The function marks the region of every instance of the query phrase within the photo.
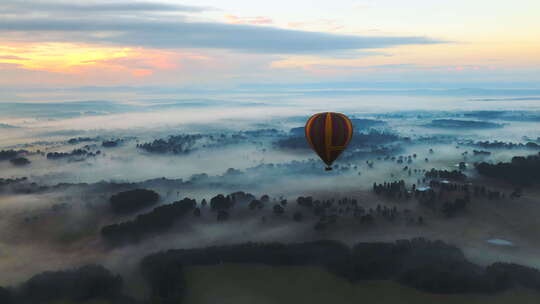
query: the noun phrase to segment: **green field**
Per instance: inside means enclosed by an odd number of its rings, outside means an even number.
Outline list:
[[[190,304],[206,303],[211,304],[298,304],[303,303],[320,304],[397,303],[407,303],[414,304],[433,303],[450,304],[475,303],[496,304],[503,303],[536,304],[540,303],[540,293],[531,290],[517,289],[495,295],[439,295],[422,292],[412,288],[405,287],[390,281],[368,281],[353,284],[320,268],[314,267],[275,267],[256,265],[220,265],[218,266],[194,266],[186,269],[186,278],[188,286],[185,303]]]

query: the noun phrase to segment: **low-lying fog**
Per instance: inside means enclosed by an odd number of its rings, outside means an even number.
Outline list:
[[[464,97],[358,96],[297,96],[220,96],[210,100],[139,99],[104,102],[44,102],[0,104],[0,150],[25,150],[22,155],[31,162],[21,166],[0,158],[0,179],[28,177],[25,182],[34,190],[26,192],[0,188],[0,281],[0,286],[17,283],[40,271],[94,262],[127,274],[141,257],[161,249],[198,247],[247,241],[276,241],[291,242],[330,238],[352,243],[359,241],[386,241],[420,236],[445,240],[459,246],[476,262],[486,263],[498,260],[515,261],[538,267],[540,248],[537,238],[540,226],[536,219],[540,194],[535,188],[525,189],[523,197],[514,201],[491,201],[479,199],[467,214],[447,220],[412,201],[403,204],[372,194],[372,184],[402,180],[408,185],[427,186],[423,170],[462,170],[470,180],[510,194],[515,187],[502,182],[485,181],[474,169],[474,162],[508,162],[513,156],[537,155],[538,151],[522,145],[511,148],[478,147],[477,142],[496,141],[516,144],[539,143],[540,104],[536,101],[480,101]],[[103,226],[133,219],[135,214],[118,216],[111,213],[108,198],[117,191],[109,183],[139,183],[136,187],[154,190],[160,195],[159,204],[169,204],[185,197],[210,200],[214,195],[243,191],[253,193],[257,198],[266,193],[271,196],[272,203],[259,213],[247,216],[242,210],[232,212],[230,220],[219,223],[207,207],[199,221],[190,219],[170,231],[134,244],[111,249],[101,239],[100,230]],[[350,148],[335,164],[340,167],[331,172],[324,172],[323,165],[305,145],[303,137],[290,132],[292,128],[302,127],[309,116],[322,111],[343,112],[352,118],[383,121],[376,126],[368,127],[355,124],[355,134],[367,134],[374,129],[380,142],[361,142]],[[346,219],[322,232],[314,230],[315,218],[308,216],[307,221],[298,224],[292,220],[297,196],[309,196],[319,199],[355,198],[365,208],[375,208],[379,204],[410,210],[414,216],[424,216],[427,225],[408,225],[404,222],[378,224],[373,227],[356,226],[352,219]],[[183,151],[174,151],[162,146],[142,147],[161,139],[166,143],[172,135],[199,134],[203,136]],[[444,128],[433,124],[434,120],[446,119],[494,123],[498,126]],[[288,199],[285,215],[277,218],[272,213],[273,199]],[[511,241],[516,247],[499,248],[484,241],[499,238]],[[81,148],[87,154],[50,157],[53,152],[68,153]],[[474,150],[490,151],[490,155],[475,155]],[[116,141],[115,145],[106,147],[106,141]],[[406,160],[402,164],[396,161],[400,155]],[[52,186],[43,190],[35,190],[41,186]]]

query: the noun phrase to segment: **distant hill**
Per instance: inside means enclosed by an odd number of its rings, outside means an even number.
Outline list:
[[[437,120],[432,120],[432,122],[424,125],[425,127],[434,128],[457,129],[483,129],[500,128],[504,125],[496,123],[481,121],[464,120],[446,119],[439,119]]]

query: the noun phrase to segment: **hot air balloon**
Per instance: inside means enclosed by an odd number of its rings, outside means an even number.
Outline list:
[[[327,112],[313,115],[307,122],[305,128],[305,132],[306,138],[311,147],[324,162],[327,165],[326,170],[328,171],[332,170],[331,165],[347,147],[353,135],[353,127],[349,118],[343,114],[339,113]]]

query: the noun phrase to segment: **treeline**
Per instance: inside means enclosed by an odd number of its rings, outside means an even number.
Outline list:
[[[492,153],[488,151],[478,150],[473,150],[473,154],[476,156],[488,156],[492,154]]]
[[[101,229],[102,236],[113,245],[118,245],[133,242],[138,242],[143,238],[154,233],[163,231],[170,228],[180,219],[193,211],[196,206],[196,201],[188,198],[170,204],[157,207],[150,212],[145,214],[139,215],[133,220],[117,224],[108,225]]]
[[[99,139],[99,137],[92,138],[88,137],[77,137],[75,138],[70,138],[67,142],[68,144],[72,144],[73,145],[85,142],[89,142],[98,141]]]
[[[452,217],[464,211],[471,202],[472,198],[486,198],[490,200],[506,199],[507,194],[501,191],[489,189],[482,185],[476,185],[444,181],[432,180],[429,182],[429,186],[418,187],[414,183],[409,189],[403,180],[400,181],[386,182],[380,184],[374,183],[373,188],[374,193],[378,195],[382,195],[407,201],[413,197],[418,200],[421,205],[438,210],[447,217]],[[511,198],[519,198],[521,195],[521,189],[516,189],[508,195]]]
[[[207,136],[199,134],[188,134],[186,135],[182,135],[170,136],[166,139],[157,139],[151,142],[139,144],[137,144],[137,148],[153,153],[166,153],[181,154],[185,154],[189,153],[194,150],[197,143],[203,140]],[[213,140],[213,137],[208,136],[208,139]]]
[[[27,158],[23,157],[18,157],[10,159],[10,163],[14,165],[15,166],[25,166],[31,163]]]
[[[389,182],[385,182],[381,184],[373,183],[373,190],[378,196],[383,194],[387,196],[392,197],[404,198],[409,199],[411,196],[405,185],[404,179],[399,181]]]
[[[80,158],[93,157],[97,156],[101,154],[101,151],[92,152],[87,149],[81,148],[83,149],[75,149],[70,152],[50,152],[46,154],[47,159],[53,160],[57,159],[70,158]]]
[[[496,164],[492,164],[485,162],[474,164],[479,174],[489,177],[499,179],[517,185],[528,186],[532,185],[540,180],[540,153],[537,155],[531,155],[526,157],[518,156],[512,158],[511,162],[501,162]]]
[[[141,274],[149,287],[149,296],[141,302],[122,295],[123,279],[119,276],[113,274],[102,266],[90,265],[71,270],[61,271],[49,271],[36,275],[16,287],[0,288],[0,304],[29,304],[68,301],[78,302],[99,301],[116,304],[127,304],[182,303],[188,286],[187,279],[184,275],[184,267],[196,265],[217,265],[225,263],[282,266],[313,266],[322,267],[334,274],[353,282],[365,280],[392,280],[404,285],[424,291],[439,294],[484,293],[499,293],[512,288],[527,288],[540,291],[540,272],[536,269],[516,264],[504,263],[496,263],[483,267],[469,262],[459,248],[440,241],[431,241],[421,238],[409,240],[401,240],[390,243],[359,243],[351,247],[339,242],[327,240],[303,243],[284,244],[280,243],[250,243],[193,249],[170,250],[149,255],[142,259],[139,265]]]
[[[251,209],[260,209],[271,200],[268,195],[264,195],[259,199],[249,193],[240,191],[227,195],[219,194],[211,198],[209,204],[204,198],[198,206],[196,200],[188,198],[183,199],[174,203],[157,207],[147,213],[139,215],[133,220],[121,223],[108,225],[101,229],[101,234],[110,244],[115,246],[133,242],[137,242],[155,233],[163,232],[171,228],[183,218],[189,215],[197,217],[202,216],[201,208],[205,208],[208,204],[210,209],[215,212],[216,219],[220,221],[229,219],[229,210],[236,204],[241,203],[244,207],[247,206]],[[128,191],[111,196],[111,203],[120,201],[123,211],[132,211],[140,210],[141,206],[140,203],[144,203],[144,207],[148,207],[150,202],[159,197],[156,193],[150,190],[139,189]],[[133,204],[134,200],[139,203]]]
[[[225,145],[237,144],[252,139],[263,137],[280,137],[285,135],[276,129],[260,129],[258,130],[250,130],[231,133],[207,134],[183,134],[170,136],[164,139],[157,139],[151,142],[137,144],[137,148],[144,150],[151,153],[161,153],[184,154],[188,154],[200,148],[221,147]]]
[[[534,142],[521,143],[517,143],[497,141],[481,141],[475,142],[470,141],[466,142],[462,142],[458,144],[462,145],[466,145],[478,147],[486,149],[527,149],[540,150],[540,145]]]
[[[186,284],[182,271],[184,267],[194,265],[218,265],[223,263],[248,264],[262,264],[274,266],[321,266],[335,274],[351,281],[370,280],[393,280],[405,285],[428,292],[449,294],[460,293],[491,293],[500,292],[515,287],[522,287],[540,290],[540,272],[535,269],[514,264],[496,263],[485,268],[469,262],[458,248],[439,241],[430,241],[421,239],[403,240],[392,243],[360,243],[350,248],[343,244],[335,241],[322,241],[294,244],[282,244],[278,243],[264,244],[252,243],[195,249],[171,250],[150,255],[143,259],[141,263],[142,272],[151,287],[153,299],[169,303],[179,303],[182,299]]]
[[[121,139],[111,139],[113,140],[108,140],[102,141],[102,147],[107,148],[111,148],[119,146],[124,141]]]
[[[446,179],[458,181],[463,181],[467,179],[467,177],[465,174],[458,170],[451,170],[453,171],[446,170],[442,170],[432,169],[429,171],[425,172],[425,176],[426,178],[435,179]]]
[[[24,150],[0,150],[0,161],[4,161],[13,159],[19,157],[20,155],[24,155],[28,153],[28,151]]]
[[[159,194],[154,191],[145,189],[136,189],[127,191],[120,192],[111,196],[110,201],[111,206],[113,211],[118,214],[123,214],[135,212],[139,210],[153,205],[157,203],[159,199]]]
[[[382,205],[369,209],[362,207],[356,199],[349,198],[318,200],[310,196],[306,197],[301,196],[296,199],[296,205],[288,203],[287,199],[279,198],[271,198],[265,194],[258,198],[251,194],[240,191],[227,195],[219,194],[211,198],[208,202],[204,199],[198,204],[196,200],[188,198],[170,204],[157,207],[147,213],[139,215],[132,220],[106,226],[101,229],[101,235],[111,246],[119,246],[140,241],[154,234],[167,231],[190,217],[212,216],[218,221],[228,221],[233,215],[233,209],[238,210],[249,211],[254,216],[259,216],[264,223],[267,216],[281,216],[288,213],[287,218],[297,222],[303,221],[308,215],[315,220],[314,229],[318,231],[324,230],[337,223],[340,218],[349,217],[355,219],[361,224],[371,224],[380,218],[392,221],[402,216],[411,221],[412,217],[411,213]],[[269,210],[263,213],[256,211],[262,209]],[[135,193],[131,190],[123,193]],[[423,222],[422,218],[417,222]]]
[[[3,186],[12,184],[22,182],[27,180],[27,177],[22,177],[20,178],[10,178],[4,179],[6,178],[0,178],[0,186]]]
[[[26,304],[49,303],[59,303],[62,301],[71,301],[78,303],[89,301],[106,301],[113,304],[134,304],[138,302],[128,297],[122,295],[122,291],[123,281],[121,277],[113,274],[108,270],[101,266],[93,265],[88,265],[76,269],[64,271],[48,271],[34,276],[27,281],[14,288],[4,288],[0,287],[0,303],[5,304]]]

